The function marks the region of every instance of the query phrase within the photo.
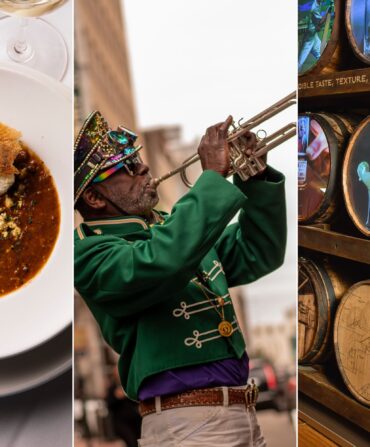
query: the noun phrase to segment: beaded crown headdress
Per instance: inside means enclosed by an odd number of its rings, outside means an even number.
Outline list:
[[[120,168],[141,149],[141,146],[135,146],[137,135],[131,131],[119,125],[117,130],[111,130],[108,124],[99,111],[93,111],[85,121],[76,139],[74,150],[74,199],[75,203],[89,184],[100,174],[101,180],[109,176],[115,171],[114,167]]]

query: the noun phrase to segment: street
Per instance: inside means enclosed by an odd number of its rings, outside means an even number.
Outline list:
[[[289,412],[278,412],[274,410],[261,410],[257,412],[258,420],[267,443],[267,447],[291,447],[295,446],[295,435],[294,428],[289,418]]]

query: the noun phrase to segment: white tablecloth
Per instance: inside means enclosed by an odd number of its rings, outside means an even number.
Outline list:
[[[0,399],[0,447],[72,447],[72,373],[69,372],[47,384],[25,393]]]

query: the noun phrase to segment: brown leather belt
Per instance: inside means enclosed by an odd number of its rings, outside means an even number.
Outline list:
[[[174,395],[162,396],[160,399],[160,407],[161,411],[182,407],[201,406],[215,406],[224,405],[224,396],[222,388],[213,388],[211,389],[200,389]],[[248,408],[256,405],[258,394],[258,390],[257,385],[253,384],[247,386],[243,389],[230,388],[226,388],[228,395],[228,405],[243,404]],[[151,399],[145,400],[139,403],[139,410],[142,417],[152,413],[156,412],[155,398]]]

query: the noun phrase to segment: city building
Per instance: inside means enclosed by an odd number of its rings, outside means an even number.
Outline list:
[[[110,0],[107,4],[106,0],[75,0],[75,15],[78,25],[75,29],[75,99],[77,107],[76,112],[76,120],[79,126],[90,112],[97,109],[102,113],[112,127],[122,124],[131,129],[135,129],[136,125],[135,105],[134,101],[130,70],[130,65],[123,18],[121,0]]]

